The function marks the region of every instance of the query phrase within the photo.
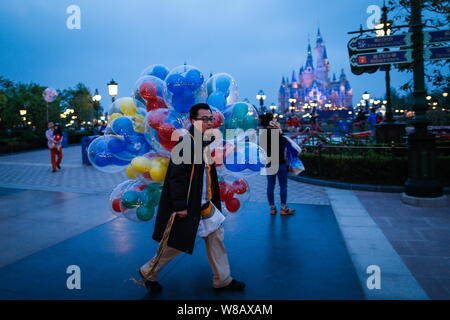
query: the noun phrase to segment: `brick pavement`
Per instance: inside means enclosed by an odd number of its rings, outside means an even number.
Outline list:
[[[450,299],[450,197],[447,198],[447,206],[440,208],[420,208],[405,204],[400,201],[400,194],[390,193],[379,193],[360,191],[353,191],[356,195],[392,245],[416,279],[425,290],[431,299]]]

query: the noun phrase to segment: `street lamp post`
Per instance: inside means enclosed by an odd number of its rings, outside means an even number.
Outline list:
[[[427,106],[424,76],[424,41],[421,7],[421,0],[411,0],[411,27],[413,43],[413,73],[414,85],[413,98],[414,96],[413,110],[415,114],[411,122],[414,127],[413,132],[408,135],[409,165],[409,171],[408,178],[405,183],[405,192],[402,197],[402,201],[412,204],[417,204],[419,199],[414,199],[414,197],[421,198],[433,198],[438,201],[445,201],[443,194],[443,189],[437,180],[436,165],[436,157],[435,136],[426,129],[429,123],[426,116]]]
[[[273,115],[274,113],[277,108],[277,106],[273,103],[268,107],[271,109]]]
[[[117,96],[118,92],[118,83],[116,83],[113,79],[107,84],[108,88],[108,92],[109,94],[112,98],[112,102],[116,101],[115,100],[115,96]]]
[[[260,109],[263,113],[265,111],[264,102],[265,98],[266,100],[266,96],[263,91],[264,90],[259,90],[258,95],[257,93],[256,97],[260,104]]]
[[[96,117],[98,123],[99,117],[100,102],[102,97],[99,93],[97,88],[94,95],[92,98],[94,103],[94,105],[96,112]]]

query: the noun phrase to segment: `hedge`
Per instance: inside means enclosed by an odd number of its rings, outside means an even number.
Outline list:
[[[306,169],[303,175],[308,177],[335,181],[352,183],[382,185],[395,185],[399,186],[403,185],[408,176],[408,157],[388,157],[380,155],[372,154],[368,156],[355,155],[319,154],[302,152],[300,157]],[[437,165],[438,178],[443,186],[450,186],[450,170],[447,169],[450,162],[450,156],[442,156],[438,158]]]

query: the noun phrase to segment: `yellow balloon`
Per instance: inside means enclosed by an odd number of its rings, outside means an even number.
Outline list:
[[[114,113],[110,115],[109,118],[109,122],[111,122],[115,119],[122,116],[122,114],[118,113]]]
[[[131,165],[129,165],[126,169],[126,175],[131,179],[135,179],[137,178],[133,169]]]
[[[137,156],[139,157],[135,157],[131,162],[131,166],[135,173],[139,175],[147,171],[150,171],[152,165],[152,161],[151,160],[147,158],[142,156]]]
[[[150,170],[150,174],[153,181],[157,182],[161,182],[164,181],[167,169],[168,168],[164,166],[159,163],[160,162],[155,161],[154,162]]]
[[[128,116],[132,116],[136,115],[137,111],[137,107],[133,99],[128,97],[127,98],[123,98],[119,101],[119,105],[120,109],[123,114]]]
[[[167,158],[161,157],[157,157],[159,158],[155,158],[154,160],[159,162],[162,166],[167,167],[169,163],[169,159]]]

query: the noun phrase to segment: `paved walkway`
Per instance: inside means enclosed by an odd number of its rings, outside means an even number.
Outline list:
[[[158,299],[175,298],[286,299],[450,299],[450,267],[448,231],[450,227],[449,207],[441,209],[412,208],[399,202],[399,195],[341,190],[313,186],[289,180],[288,203],[297,209],[297,214],[291,217],[268,217],[265,190],[265,177],[250,177],[251,197],[241,212],[229,216],[225,225],[227,246],[235,275],[249,284],[248,290],[240,296],[215,296],[210,289],[209,269],[200,238],[193,257],[183,254],[166,269],[162,279],[166,290],[158,297],[148,295],[129,281],[129,277],[136,276],[135,270],[151,253],[156,245],[150,238],[153,222],[138,225],[110,213],[107,195],[114,186],[126,179],[124,174],[108,174],[81,164],[81,146],[75,146],[64,149],[63,171],[51,174],[48,150],[41,150],[0,157],[0,199],[2,206],[0,217],[0,299],[17,298]],[[67,290],[65,268],[72,264],[79,264],[85,277],[83,290]],[[372,264],[381,268],[381,289],[369,290],[366,284],[368,277],[367,268]],[[194,270],[194,280],[180,287],[181,270]],[[36,272],[32,281],[22,276],[32,267]]]

